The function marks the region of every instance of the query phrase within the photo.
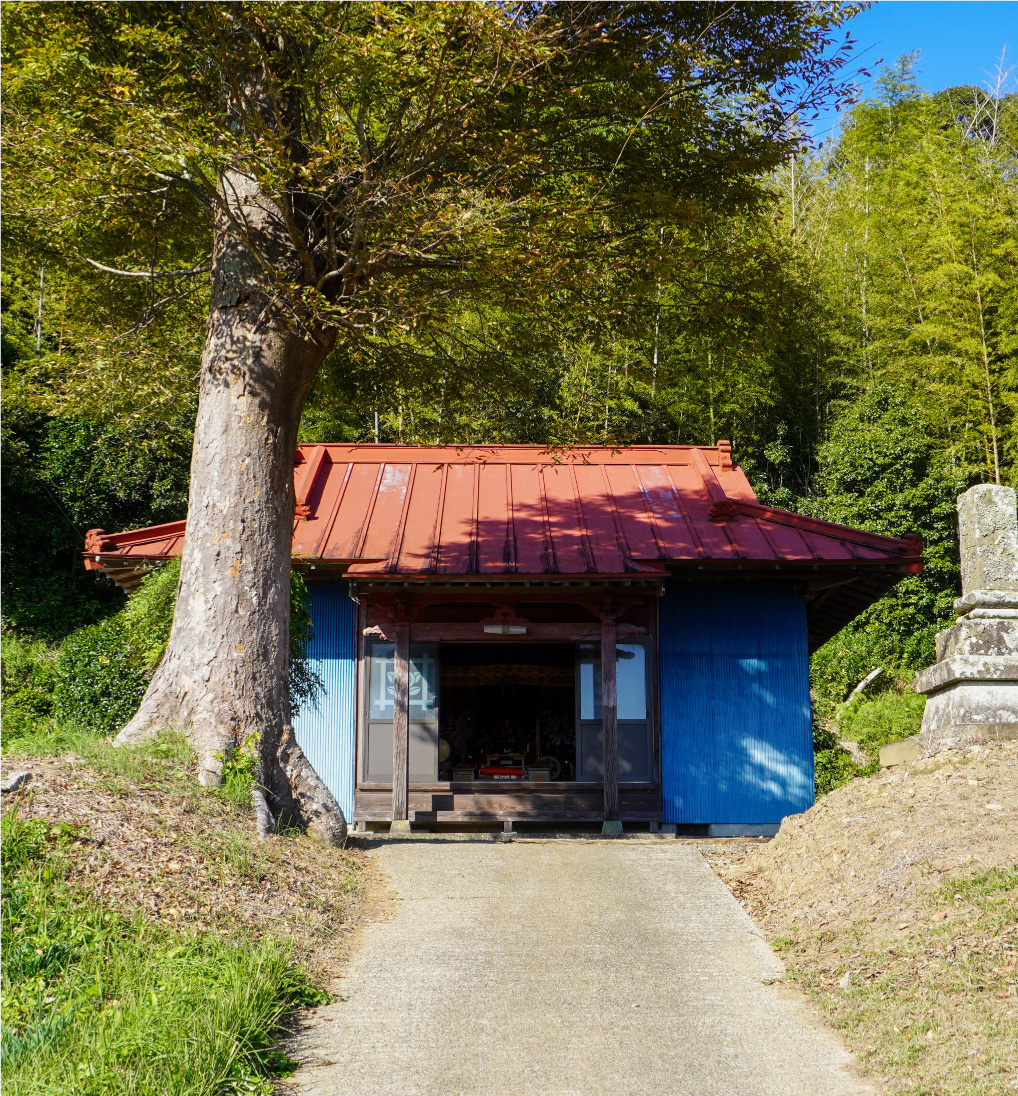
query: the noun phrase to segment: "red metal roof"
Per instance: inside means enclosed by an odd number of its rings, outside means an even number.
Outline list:
[[[297,505],[293,542],[293,558],[342,565],[350,576],[605,576],[663,574],[666,565],[684,561],[873,562],[895,560],[921,570],[921,542],[917,536],[887,537],[760,505],[741,469],[732,465],[728,442],[713,447],[637,446],[623,449],[577,448],[552,453],[539,446],[453,446],[317,445],[300,447],[295,466]],[[168,558],[183,550],[184,521],[109,536],[95,529],[86,545],[86,557],[106,570],[137,560]]]

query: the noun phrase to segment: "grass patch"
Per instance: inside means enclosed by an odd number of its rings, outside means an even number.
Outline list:
[[[57,756],[68,753],[80,753],[85,743],[91,742],[96,736],[90,732],[85,732],[57,723],[55,719],[34,717],[24,721],[5,718],[3,727],[2,754],[5,758]]]
[[[102,906],[67,882],[71,851],[86,838],[70,825],[20,817],[16,807],[2,821],[3,892],[2,917],[4,1023],[2,1035],[2,1072],[5,1091],[14,1094],[77,1094],[149,1096],[272,1092],[272,1079],[292,1066],[275,1048],[281,1018],[292,1007],[321,1003],[325,998],[291,962],[289,949],[268,937],[258,940],[245,933],[221,934],[174,927],[139,914],[127,917]]]
[[[109,737],[100,735],[80,736],[76,753],[100,776],[105,789],[115,793],[124,791],[129,787],[144,787],[183,794],[200,794],[200,788],[195,786],[196,756],[190,744],[182,735],[165,732],[157,738],[136,747],[116,746]]]
[[[841,934],[834,964],[829,951],[822,963],[816,959],[822,942],[805,934],[797,939],[788,956],[790,976],[807,991],[883,1085],[885,1092],[909,1096],[1002,1096],[1018,1089],[1018,869],[1009,867],[946,882],[913,907],[902,926],[900,938],[866,946],[864,933]]]
[[[155,739],[134,747],[116,746],[112,735],[58,723],[55,719],[36,719],[13,732],[5,732],[3,742],[3,757],[11,759],[73,756],[87,764],[97,777],[99,790],[113,794],[128,794],[139,788],[173,792],[193,808],[206,791],[195,783],[196,754],[184,736],[167,731]]]

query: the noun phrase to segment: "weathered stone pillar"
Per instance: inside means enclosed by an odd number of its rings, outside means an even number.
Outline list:
[[[953,604],[959,620],[937,636],[937,663],[916,675],[915,690],[928,696],[921,732],[930,747],[952,745],[971,737],[1018,737],[1018,512],[1014,489],[986,484],[975,486],[959,496],[958,506],[963,596]]]

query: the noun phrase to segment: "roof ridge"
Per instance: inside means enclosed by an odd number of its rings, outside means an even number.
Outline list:
[[[808,529],[830,535],[835,535],[835,530],[839,538],[857,543],[877,543],[882,546],[890,542],[911,549],[915,547],[916,534],[908,533],[898,536],[875,533],[808,515],[769,506],[759,502],[753,502],[729,497],[728,500],[738,513],[767,520],[778,521],[793,527]],[[921,554],[921,540],[916,555]]]
[[[474,450],[519,450],[545,453],[552,456],[558,453],[601,451],[620,454],[635,451],[670,451],[674,450],[697,451],[709,451],[730,456],[730,446],[720,442],[716,445],[690,444],[642,444],[621,446],[601,445],[580,445],[557,448],[536,444],[515,443],[511,444],[460,443],[426,444],[415,445],[394,443],[305,442],[297,446],[297,455],[303,459],[303,450],[309,451],[319,447],[362,450],[366,452],[396,449],[403,451],[416,450],[426,451],[445,450],[457,451]],[[722,465],[726,470],[730,465]]]

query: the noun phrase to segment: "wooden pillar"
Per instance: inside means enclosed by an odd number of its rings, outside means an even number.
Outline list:
[[[405,829],[409,827],[408,816],[409,689],[409,622],[396,622],[394,629],[394,689],[393,722],[392,807],[392,821],[394,829]]]
[[[604,795],[604,813],[605,823],[617,823],[619,818],[618,759],[616,667],[616,623],[614,618],[603,618],[601,626],[601,663]]]

